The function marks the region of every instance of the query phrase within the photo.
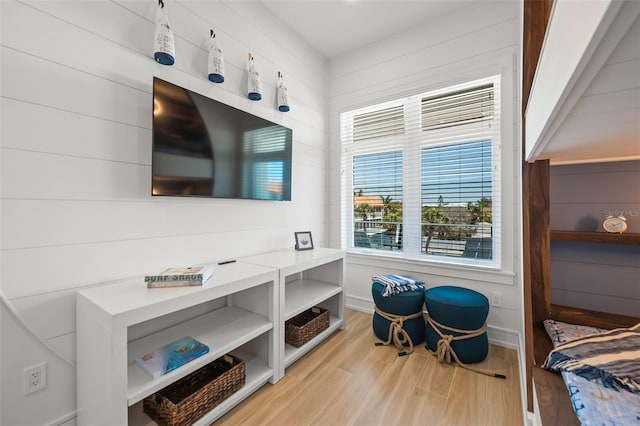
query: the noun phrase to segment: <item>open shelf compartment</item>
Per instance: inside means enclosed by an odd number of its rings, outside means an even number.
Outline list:
[[[320,281],[303,279],[286,284],[285,289],[285,300],[284,317],[285,321],[310,308],[317,305],[325,300],[338,294],[342,293],[342,287]]]
[[[285,368],[288,367],[308,352],[321,343],[333,333],[339,329],[344,328],[344,319],[341,319],[331,314],[329,321],[329,327],[320,333],[308,342],[300,347],[296,347],[285,343],[284,354],[284,362]]]
[[[194,423],[194,425],[208,425],[215,421],[258,389],[272,378],[274,371],[268,364],[268,353],[264,350],[268,345],[268,335],[262,335],[257,338],[249,341],[245,344],[229,352],[241,359],[245,362],[245,370],[246,374],[245,385],[214,408],[204,416]],[[129,425],[135,426],[148,425],[155,425],[155,422],[143,412],[143,406],[142,401],[139,401],[129,407],[128,412]]]
[[[163,388],[201,367],[273,328],[273,324],[266,318],[236,307],[225,307],[215,311],[130,343],[128,350],[128,390],[127,394],[128,404],[132,405],[158,390]],[[154,379],[138,365],[135,360],[145,354],[153,351],[160,347],[186,336],[191,336],[209,347],[210,351],[206,354],[193,360],[173,371],[156,379]]]

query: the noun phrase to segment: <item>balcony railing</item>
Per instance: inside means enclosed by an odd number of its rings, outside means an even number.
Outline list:
[[[396,222],[389,222],[378,220],[356,220],[354,223],[354,247],[372,248],[376,249],[397,251],[402,250],[402,223]]]
[[[422,223],[421,254],[430,255],[492,259],[492,224],[488,223],[472,224],[456,224]],[[354,247],[371,248],[381,250],[402,251],[402,223],[396,222],[388,222],[377,220],[354,220]]]

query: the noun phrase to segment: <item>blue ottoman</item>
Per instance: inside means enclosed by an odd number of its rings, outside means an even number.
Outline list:
[[[385,285],[379,282],[374,281],[372,285],[372,295],[376,307],[376,311],[373,316],[373,326],[374,334],[381,340],[389,343],[393,343],[393,335],[389,337],[390,329],[392,332],[391,320],[385,317],[388,313],[392,317],[406,317],[413,316],[413,318],[405,319],[401,320],[402,328],[411,340],[411,344],[408,342],[403,342],[404,346],[412,346],[424,342],[424,320],[422,315],[422,311],[424,302],[424,290],[418,290],[407,291],[387,297],[382,296],[385,289]]]
[[[430,319],[437,323],[433,325],[428,321],[425,327],[425,335],[428,349],[433,352],[438,351],[438,343],[441,339],[440,334],[436,331],[435,326],[444,335],[454,336],[450,345],[461,363],[477,363],[485,359],[488,353],[488,340],[485,323],[489,310],[489,301],[484,295],[473,290],[452,286],[441,286],[429,289],[424,293],[426,307]],[[472,331],[476,331],[476,336],[467,338],[466,335]],[[451,328],[469,332],[458,332],[450,330]]]

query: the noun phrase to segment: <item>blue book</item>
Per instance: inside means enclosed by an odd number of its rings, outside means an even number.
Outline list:
[[[147,354],[137,359],[136,362],[155,379],[209,352],[209,347],[189,336],[181,339],[164,346],[153,352]]]

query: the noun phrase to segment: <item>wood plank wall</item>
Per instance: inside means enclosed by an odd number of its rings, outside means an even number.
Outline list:
[[[0,111],[2,124],[1,153],[1,288],[33,332],[64,356],[70,364],[51,354],[0,305],[2,317],[2,404],[0,424],[60,424],[73,421],[76,391],[73,363],[75,351],[75,291],[85,286],[142,275],[174,266],[228,258],[294,246],[294,231],[311,230],[317,247],[328,245],[327,172],[327,61],[258,2],[204,2],[164,0],[176,41],[176,65],[167,68],[154,62],[152,55],[157,1],[121,0],[67,1],[0,1],[0,6]],[[151,154],[152,80],[154,75],[293,129],[293,202],[164,197],[151,197]],[[207,81],[208,30],[215,29],[226,61],[225,83],[217,85]],[[27,396],[23,394],[23,369],[47,361],[48,381],[45,390]],[[252,51],[262,78],[263,101],[250,102],[242,88],[246,86],[245,61]],[[277,71],[284,73],[292,109],[284,115],[275,106]]]
[[[436,262],[416,262],[386,257],[348,255],[345,282],[348,305],[367,310],[373,310],[371,295],[371,276],[384,273],[406,273],[424,280],[429,286],[456,285],[474,289],[488,296],[493,292],[503,293],[504,306],[491,308],[488,320],[490,338],[515,347],[519,342],[519,326],[521,322],[521,290],[518,286],[520,253],[517,249],[520,222],[516,213],[519,179],[518,106],[520,102],[516,88],[519,84],[515,62],[519,54],[520,6],[517,2],[496,1],[477,3],[355,51],[330,60],[329,106],[330,110],[329,136],[331,147],[330,198],[331,240],[336,246],[341,242],[340,207],[346,215],[350,203],[341,199],[340,180],[342,176],[340,140],[340,112],[347,111],[494,75],[501,74],[501,144],[502,158],[500,173],[502,177],[501,207],[502,269],[498,271],[470,268],[458,268]]]
[[[624,315],[637,315],[640,304],[640,287],[637,280],[640,275],[640,245],[608,244],[601,242],[552,241],[550,286],[551,300],[553,304]],[[628,227],[627,233],[640,233],[640,161],[616,162],[551,166],[550,201],[551,229],[570,231],[603,231],[602,220],[609,214],[623,214],[627,217]],[[601,233],[600,235],[611,237],[615,235]]]

